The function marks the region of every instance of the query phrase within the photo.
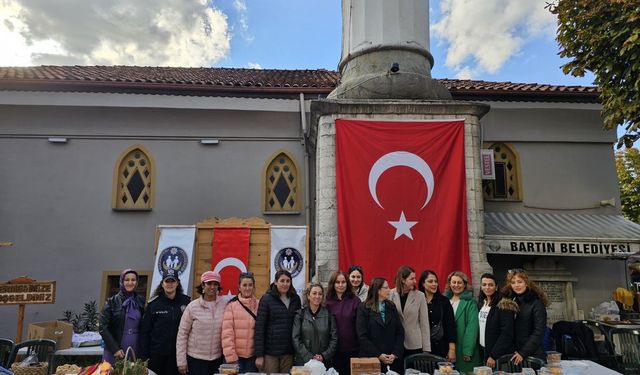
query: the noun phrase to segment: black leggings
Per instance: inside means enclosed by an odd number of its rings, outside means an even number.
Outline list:
[[[218,373],[218,370],[221,364],[223,364],[223,357],[209,361],[195,358],[188,356],[187,357],[188,374],[193,375],[212,375]]]

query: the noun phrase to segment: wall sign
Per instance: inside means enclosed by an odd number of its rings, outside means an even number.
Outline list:
[[[35,281],[30,283],[0,283],[0,305],[41,304],[55,304],[56,281]]]
[[[500,239],[490,239],[488,238],[484,240],[484,246],[486,253],[508,254],[519,255],[540,255],[563,256],[594,257],[594,258],[614,256],[620,254],[630,254],[640,251],[640,244],[636,243],[620,242],[595,242],[573,241],[558,241],[528,240],[520,239],[516,240]]]

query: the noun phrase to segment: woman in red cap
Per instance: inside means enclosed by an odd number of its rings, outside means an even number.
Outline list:
[[[221,278],[217,272],[207,271],[202,274],[201,283],[196,289],[202,298],[192,301],[187,307],[182,316],[178,332],[176,347],[178,371],[183,375],[187,374],[194,375],[210,375],[218,372],[218,368],[223,362],[223,354],[221,340],[222,325],[226,300],[218,296]]]

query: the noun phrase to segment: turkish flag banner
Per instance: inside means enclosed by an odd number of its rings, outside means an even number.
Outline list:
[[[427,268],[437,272],[442,290],[449,272],[458,270],[470,275],[466,204],[464,140],[464,120],[407,122],[372,121],[337,119],[336,124],[336,184],[338,223],[338,245],[340,270],[345,270],[351,265],[362,265],[367,284],[374,277],[385,277],[392,286],[398,267],[408,265],[416,270],[416,278]]]
[[[221,274],[221,289],[219,295],[229,297],[237,293],[239,274],[248,270],[249,240],[250,231],[249,228],[233,228],[224,227],[213,229],[212,254],[211,263],[213,271]]]

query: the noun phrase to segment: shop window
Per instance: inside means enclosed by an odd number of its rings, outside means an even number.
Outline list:
[[[522,199],[521,192],[519,170],[519,163],[517,155],[512,147],[503,143],[495,143],[486,148],[493,150],[494,154],[495,180],[483,180],[483,195],[486,200],[519,201]]]
[[[101,298],[100,303],[103,304],[110,297],[118,293],[120,289],[119,286],[120,271],[104,271],[103,276],[101,292]],[[136,293],[144,297],[145,301],[149,299],[149,283],[151,279],[151,272],[145,271],[138,271],[138,282],[136,290]]]
[[[115,210],[149,210],[153,208],[154,198],[154,164],[150,153],[139,145],[134,145],[125,150],[117,161],[114,171],[114,184],[112,196],[112,208]]]
[[[275,155],[267,160],[266,166],[263,175],[263,211],[266,213],[299,213],[300,209],[299,178],[298,169],[296,164],[292,157],[285,151],[277,151]]]

